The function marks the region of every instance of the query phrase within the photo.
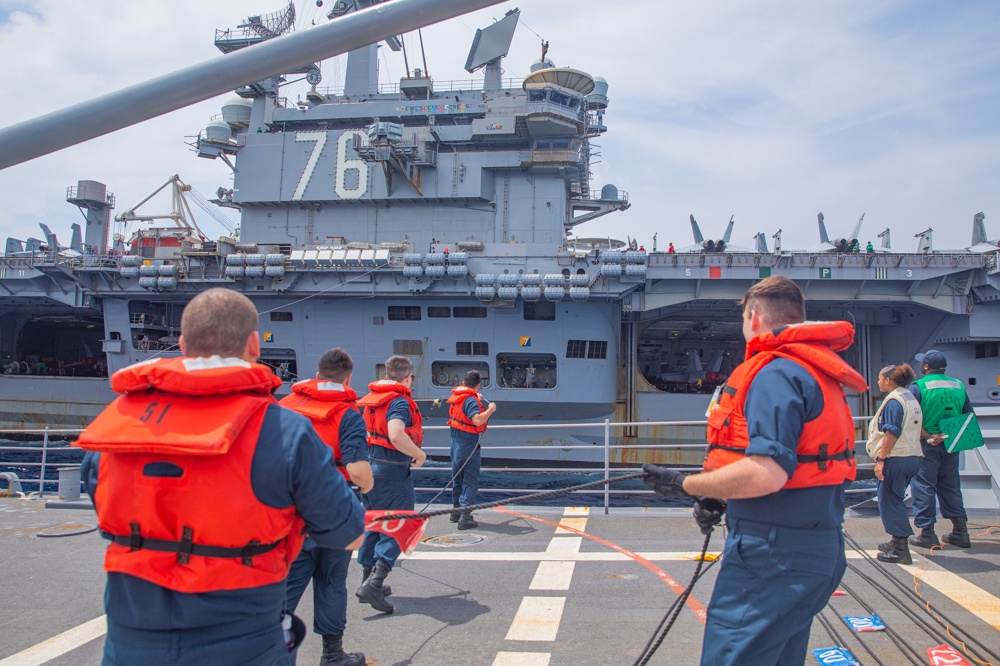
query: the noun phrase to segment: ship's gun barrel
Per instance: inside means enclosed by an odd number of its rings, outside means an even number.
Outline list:
[[[280,37],[30,120],[0,130],[0,170],[199,102],[251,83],[289,72],[302,65],[336,56],[394,36],[502,2],[502,0],[392,0],[336,19],[317,27]]]

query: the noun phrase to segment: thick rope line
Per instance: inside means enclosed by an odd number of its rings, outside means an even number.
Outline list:
[[[637,472],[614,478],[595,481],[559,489],[535,493],[512,499],[507,499],[462,507],[461,510],[470,512],[484,510],[506,505],[523,503],[531,501],[544,499],[572,492],[643,477],[646,472]],[[392,521],[408,519],[427,519],[433,517],[450,514],[455,510],[452,506],[448,508],[439,510],[403,513],[396,513],[371,519],[375,521]]]

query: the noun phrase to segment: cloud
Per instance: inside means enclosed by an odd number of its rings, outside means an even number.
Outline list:
[[[863,241],[891,226],[896,249],[913,250],[912,235],[928,227],[957,230],[935,242],[965,245],[973,214],[984,209],[992,237],[1000,236],[1000,133],[996,121],[1000,107],[1000,54],[994,45],[1000,6],[988,0],[953,3],[914,1],[804,3],[787,0],[688,2],[574,0],[526,4],[505,68],[505,77],[522,77],[539,54],[542,37],[550,41],[550,58],[609,80],[608,133],[598,139],[600,158],[593,168],[593,189],[611,181],[631,195],[632,208],[577,227],[579,236],[634,236],[650,246],[652,235],[686,246],[690,237],[687,215],[693,213],[707,234],[722,233],[731,214],[736,216],[734,244],[749,245],[755,232],[782,229],[785,248],[816,245],[816,212],[824,211],[831,234],[846,233],[864,211]],[[5,108],[4,121],[12,123],[215,57],[214,28],[235,27],[248,12],[278,9],[237,0],[124,3],[113,0],[74,3],[42,0],[7,4],[0,14],[0,56],[14,101]],[[118,212],[134,203],[175,172],[207,196],[232,179],[222,162],[197,159],[183,141],[205,125],[229,95],[215,99],[0,172],[0,237],[37,235],[38,222],[47,222],[63,236],[78,215],[64,200],[65,188],[80,179],[99,179],[118,195]],[[471,78],[462,68],[474,32],[516,5],[510,2],[423,30],[428,68],[441,89],[445,81]],[[385,49],[379,63],[384,80],[393,81],[404,74],[401,58]],[[323,17],[312,1],[298,2],[300,30]],[[342,57],[323,64],[324,84],[335,85],[344,68]],[[410,67],[423,66],[416,35],[406,36]],[[291,86],[285,91],[293,100],[304,88]]]

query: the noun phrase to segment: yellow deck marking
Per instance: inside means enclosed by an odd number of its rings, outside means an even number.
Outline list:
[[[569,590],[575,567],[575,561],[540,561],[535,575],[529,586],[529,590]]]
[[[588,520],[586,517],[564,517],[559,520],[559,524],[581,531],[586,531],[586,527]],[[569,530],[560,527],[555,530],[555,535],[570,534],[575,534]]]
[[[589,516],[590,512],[590,507],[565,507],[563,516]]]
[[[510,640],[533,641],[555,641],[566,599],[562,597],[532,597],[528,596],[523,599],[505,639]]]
[[[549,666],[551,654],[547,653],[504,652],[499,652],[492,666]]]
[[[0,666],[38,666],[54,659],[106,634],[107,628],[106,616],[99,617],[68,630],[9,657],[0,660]]]
[[[914,565],[899,565],[908,572],[917,576],[920,581],[933,588],[981,619],[995,629],[1000,630],[1000,599],[979,587],[933,562],[933,557],[926,558],[926,564],[920,565],[920,557],[914,556]]]

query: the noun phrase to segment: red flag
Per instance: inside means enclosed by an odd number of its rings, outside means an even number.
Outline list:
[[[365,530],[382,533],[390,536],[398,542],[402,551],[407,554],[411,553],[422,536],[426,522],[426,518],[404,518],[392,520],[373,520],[378,518],[400,514],[412,515],[413,511],[373,510],[365,510]]]

